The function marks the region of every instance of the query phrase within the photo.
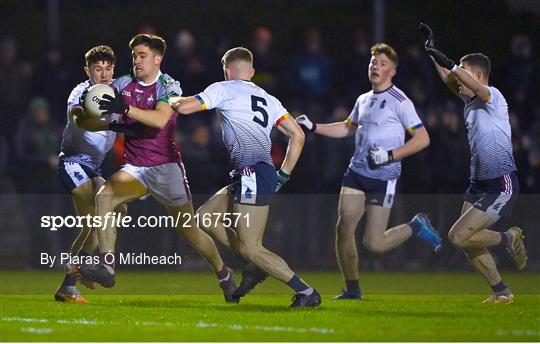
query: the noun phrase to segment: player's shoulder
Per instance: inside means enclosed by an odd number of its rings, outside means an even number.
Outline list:
[[[68,102],[71,101],[76,98],[79,98],[84,91],[88,88],[90,87],[90,81],[88,80],[85,81],[80,83],[74,87],[70,94],[68,98]]]
[[[117,78],[113,81],[112,86],[117,88],[117,89],[121,90],[128,84],[135,81],[135,78],[130,74],[125,74],[127,75],[123,75]]]
[[[169,95],[174,93],[175,94],[179,96],[182,95],[182,90],[179,82],[169,75],[165,73],[163,73],[159,76],[158,81],[158,85],[164,88],[165,89],[167,94]]]
[[[501,91],[497,88],[493,86],[489,85],[488,88],[490,95],[490,101],[495,101],[495,102],[499,101],[503,101],[506,102],[506,100],[504,96]]]
[[[391,87],[386,90],[386,92],[388,100],[392,101],[398,104],[407,102],[411,102],[411,101],[405,93],[404,91],[403,91],[395,85],[392,85]]]

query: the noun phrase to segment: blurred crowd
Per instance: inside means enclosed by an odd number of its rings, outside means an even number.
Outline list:
[[[0,109],[2,121],[0,128],[0,193],[62,193],[56,175],[57,158],[62,131],[66,122],[66,100],[72,88],[84,79],[82,66],[67,60],[61,47],[53,44],[48,46],[44,60],[21,60],[18,56],[19,43],[13,36],[0,39],[0,48],[3,53],[0,59]],[[360,30],[351,35],[351,45],[343,48],[339,59],[329,57],[319,30],[312,28],[305,30],[304,41],[298,44],[298,49],[285,56],[275,53],[274,44],[279,39],[268,27],[258,27],[252,32],[251,41],[244,44],[254,52],[256,73],[253,81],[280,99],[293,116],[305,113],[318,122],[342,121],[347,118],[358,95],[370,90],[367,72],[372,42],[366,31]],[[395,82],[412,100],[431,137],[431,145],[427,150],[405,160],[398,192],[416,194],[462,194],[467,187],[469,171],[469,155],[461,101],[445,90],[420,45],[413,44],[399,51],[400,61]],[[492,83],[502,91],[508,101],[514,149],[522,193],[540,193],[540,105],[539,98],[540,67],[530,37],[516,34],[508,44],[510,58],[504,63],[498,60],[493,67]],[[210,194],[228,182],[228,155],[222,143],[220,129],[213,111],[203,115],[178,119],[177,138],[186,166],[193,194]],[[211,49],[203,49],[202,38],[187,30],[181,30],[173,37],[165,37],[169,45],[162,69],[180,82],[185,95],[194,95],[213,82],[224,79],[219,57],[233,44],[226,37],[218,39]],[[354,150],[353,139],[331,139],[307,134],[305,150],[291,183],[284,188],[285,193],[335,194],[339,191],[342,175]],[[122,163],[122,140],[121,136],[103,167],[106,175],[115,171]],[[285,154],[286,139],[276,131],[272,154],[278,167]],[[116,76],[125,72],[131,63],[119,57]],[[147,25],[142,31],[159,34],[153,25]]]
[[[22,213],[22,217],[0,216],[5,251],[15,257],[28,250],[38,252],[45,246],[61,250],[69,239],[34,230],[29,239],[20,228],[39,229],[39,214],[73,214],[67,198],[49,197],[45,195],[66,193],[60,186],[56,174],[61,135],[66,123],[66,100],[73,87],[85,78],[80,63],[66,58],[61,46],[50,44],[42,60],[21,60],[20,43],[14,37],[2,37],[0,41],[0,95],[0,193],[6,201],[0,204],[0,214]],[[419,154],[405,159],[398,189],[404,200],[397,203],[392,216],[400,221],[419,209],[434,207],[430,212],[438,228],[446,230],[459,211],[461,196],[469,183],[469,153],[461,101],[452,95],[438,78],[420,44],[398,49],[400,60],[395,84],[411,98],[431,137],[431,146]],[[332,42],[325,41],[318,29],[308,28],[297,49],[285,55],[274,48],[280,38],[267,27],[257,27],[245,43],[254,53],[256,73],[252,80],[279,99],[294,117],[304,113],[317,122],[343,121],[347,118],[357,97],[371,88],[367,75],[372,40],[364,29],[353,32],[349,46],[341,48],[338,58],[328,52]],[[336,200],[343,174],[354,150],[354,138],[334,139],[307,134],[304,151],[291,181],[281,191],[290,198],[281,198],[273,209],[278,214],[298,213],[293,222],[288,216],[271,217],[268,244],[297,266],[305,268],[335,268],[333,241]],[[508,101],[514,151],[522,193],[540,194],[540,104],[539,100],[540,66],[530,37],[516,34],[508,43],[508,61],[497,60],[493,67],[492,84],[500,89]],[[183,156],[196,206],[229,181],[230,165],[217,120],[213,110],[201,115],[178,118],[177,141]],[[162,70],[181,82],[185,96],[196,94],[212,83],[224,79],[220,59],[224,52],[235,44],[227,37],[207,41],[190,31],[182,30],[169,37],[165,36],[168,46]],[[391,253],[377,258],[368,255],[362,262],[365,268],[407,268],[406,261],[411,269],[428,264],[430,255],[413,242]],[[175,250],[177,239],[172,233],[159,240],[148,237],[138,240],[122,236],[120,244],[130,248],[137,243],[153,243],[157,252]],[[108,176],[123,164],[123,139],[119,136],[103,167],[104,175]],[[434,262],[432,266],[462,267],[466,265],[460,252],[450,250]],[[278,131],[274,131],[272,154],[276,166],[280,165],[285,155],[286,139]],[[116,76],[124,74],[130,67],[129,55],[117,50]],[[527,222],[528,209],[520,208],[516,215]],[[159,34],[154,25],[147,25],[139,31]],[[531,232],[528,237],[531,242],[539,242]],[[150,206],[146,210],[153,214],[158,208]],[[26,197],[40,193],[45,197]],[[141,210],[134,205],[135,214]],[[422,198],[420,194],[433,195]]]

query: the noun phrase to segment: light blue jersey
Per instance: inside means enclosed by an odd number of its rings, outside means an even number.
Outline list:
[[[397,162],[374,169],[370,169],[367,161],[368,151],[377,145],[386,150],[392,150],[398,148],[404,144],[406,130],[411,132],[418,128],[422,127],[422,123],[418,116],[411,100],[395,85],[386,90],[381,92],[370,91],[359,96],[347,121],[358,126],[355,138],[356,149],[349,166],[354,172],[367,177],[386,181],[396,179],[401,175],[401,163]]]
[[[289,116],[288,112],[277,99],[252,82],[240,80],[233,80],[214,83],[196,96],[202,104],[204,109],[215,109],[222,122],[223,139],[228,150],[235,168],[242,168],[255,165],[262,162],[272,166],[270,133],[273,127]]]
[[[470,148],[471,162],[470,168],[471,180],[481,180],[497,178],[516,170],[516,167],[513,156],[513,151],[507,101],[497,88],[489,86],[490,100],[486,103],[477,97],[465,101],[464,113],[466,126],[468,131],[468,139]]]
[[[67,124],[64,130],[62,140],[60,157],[65,161],[82,164],[95,170],[99,169],[106,155],[111,148],[115,141],[116,133],[111,131],[104,131],[92,132],[79,128],[70,114],[71,110],[76,107],[80,107],[79,103],[79,99],[84,91],[91,86],[89,79],[76,86],[72,91],[68,99],[67,110]],[[118,119],[119,115],[112,115],[114,119]],[[101,119],[108,120],[112,119],[108,116]]]

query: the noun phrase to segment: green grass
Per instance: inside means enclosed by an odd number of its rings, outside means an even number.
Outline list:
[[[57,272],[1,272],[1,341],[540,341],[540,274],[526,273],[503,273],[516,296],[513,305],[484,305],[479,303],[490,294],[481,278],[474,274],[442,273],[419,274],[407,273],[362,273],[362,288],[366,295],[363,301],[333,301],[332,297],[338,292],[342,283],[338,273],[302,273],[304,279],[319,289],[323,295],[323,305],[317,310],[289,310],[290,290],[278,282],[270,280],[257,288],[253,294],[245,297],[240,305],[228,305],[224,303],[214,278],[210,273],[162,272],[120,272],[115,288],[110,290],[100,289],[93,291],[81,290],[93,304],[89,305],[62,304],[53,301],[52,295],[62,275]]]

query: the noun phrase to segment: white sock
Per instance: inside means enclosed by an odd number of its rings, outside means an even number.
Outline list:
[[[298,294],[302,294],[307,296],[312,294],[314,291],[314,289],[310,287],[311,288],[306,289],[302,291],[298,292]]]

